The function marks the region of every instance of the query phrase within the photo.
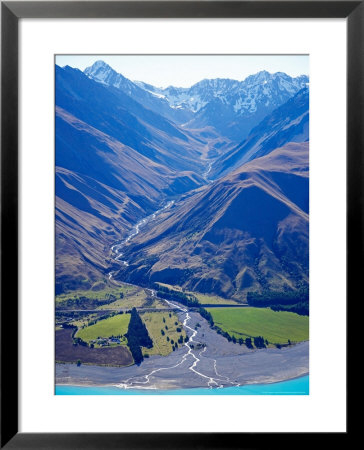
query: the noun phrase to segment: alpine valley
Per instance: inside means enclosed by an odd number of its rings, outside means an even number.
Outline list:
[[[189,87],[157,87],[142,81],[132,81],[99,59],[83,71],[69,66],[56,66],[55,81],[56,159],[55,178],[56,200],[56,347],[57,383],[115,385],[124,388],[153,387],[159,389],[236,386],[253,383],[280,381],[308,374],[309,203],[309,78],[305,75],[292,77],[283,72],[271,73],[264,71],[250,75],[242,81],[227,78],[204,79]],[[227,371],[216,368],[223,354]],[[126,376],[121,377],[116,368],[99,366],[122,366]]]

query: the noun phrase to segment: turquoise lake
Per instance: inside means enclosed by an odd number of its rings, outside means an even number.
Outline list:
[[[269,384],[244,385],[244,386],[215,389],[199,388],[163,391],[157,390],[141,390],[121,389],[114,387],[86,387],[66,385],[59,385],[55,387],[55,395],[309,395],[309,375],[302,377],[282,382]]]

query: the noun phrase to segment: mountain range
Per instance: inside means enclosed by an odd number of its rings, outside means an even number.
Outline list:
[[[107,249],[110,243],[129,230],[137,220],[158,208],[161,203],[171,196],[179,194],[205,184],[202,175],[204,165],[201,161],[202,142],[161,116],[145,108],[122,92],[107,88],[89,79],[77,69],[56,67],[56,273],[58,289],[63,289],[79,281],[97,279],[104,273],[108,266]]]
[[[271,74],[266,71],[262,71],[241,81],[226,79],[205,79],[188,88],[170,86],[163,89],[138,81],[134,83],[116,72],[108,65],[101,61],[97,61],[91,66],[85,69],[84,73],[93,80],[108,86],[112,86],[137,99],[147,107],[184,126],[188,129],[199,129],[208,126],[214,127],[218,133],[234,141],[241,141],[246,137],[250,129],[256,125],[269,113],[284,103],[300,90],[308,85],[308,77],[304,75],[294,78],[282,72]]]
[[[101,60],[82,71],[67,66],[56,69],[56,292],[62,292],[79,286],[89,287],[101,279],[107,280],[107,273],[115,264],[111,257],[110,248],[112,244],[127,237],[137,222],[164,206],[168,200],[174,200],[173,207],[165,211],[125,246],[125,256],[129,265],[116,266],[115,278],[145,285],[158,281],[180,285],[191,290],[214,293],[244,301],[247,291],[278,290],[293,290],[308,282],[308,131],[309,105],[308,76],[293,78],[281,72],[273,74],[264,71],[240,81],[225,79],[203,80],[188,88],[169,87],[159,88],[140,81],[130,81]]]

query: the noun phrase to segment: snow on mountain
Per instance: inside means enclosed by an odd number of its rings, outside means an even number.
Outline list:
[[[271,74],[267,71],[263,71],[245,78],[242,82],[227,79],[205,80],[191,87],[189,92],[195,103],[202,106],[195,113],[191,121],[186,124],[186,128],[200,128],[207,125],[213,126],[218,132],[234,141],[242,141],[255,126],[274,110],[285,103],[308,84],[308,76],[302,76],[293,78],[281,72]]]
[[[184,123],[192,118],[192,112],[188,110],[184,110],[172,108],[166,98],[165,94],[161,92],[156,88],[148,84],[141,82],[134,82],[123,76],[122,74],[118,73],[103,61],[96,61],[92,66],[88,67],[84,70],[84,74],[89,78],[104,85],[120,90],[147,108],[178,124]]]
[[[291,142],[296,142],[301,143],[309,140],[309,90],[305,87],[283,104],[277,108],[263,119],[263,121],[251,130],[247,138],[237,146],[217,159],[214,163],[211,173],[214,178],[219,177],[252,160],[266,155],[276,148],[281,147]]]
[[[122,88],[124,92],[130,95],[135,89],[135,85],[129,80],[119,73],[115,71],[107,64],[100,60],[95,62],[92,66],[85,68],[84,72],[89,78],[93,80],[106,85],[115,87],[119,89]]]
[[[228,79],[205,79],[195,84],[189,88],[181,88],[170,86],[166,88],[157,88],[138,81],[139,86],[146,90],[162,96],[166,99],[173,108],[178,106],[189,109],[194,112],[197,112],[215,98],[219,98],[223,104],[227,104],[231,105],[235,112],[242,115],[246,112],[255,112],[258,104],[278,106],[290,97],[294,95],[308,83],[308,77],[304,75],[299,77],[293,78],[281,72],[271,74],[266,71],[262,71],[256,74],[248,76],[244,81],[240,81]]]
[[[169,86],[165,88],[156,87],[141,81],[131,81],[115,71],[107,64],[102,61],[97,61],[92,66],[85,69],[84,73],[90,78],[101,83],[121,90],[148,108],[179,124],[184,124],[185,129],[199,129],[209,126],[214,127],[218,133],[236,142],[243,140],[256,125],[275,109],[285,103],[299,91],[308,85],[309,80],[307,76],[303,75],[294,78],[282,72],[272,73],[264,71],[249,76],[242,81],[223,78],[201,80],[189,88]]]
[[[196,129],[212,126],[221,134],[234,141],[240,141],[248,135],[251,129],[275,109],[285,103],[299,91],[308,85],[309,78],[304,75],[294,78],[282,72],[272,73],[262,71],[256,74],[248,76],[245,80],[241,81],[229,79],[205,79],[188,88],[181,88],[172,86],[162,89],[140,83],[140,87],[163,97],[173,109],[178,109],[193,113],[191,120],[184,124],[185,128]]]

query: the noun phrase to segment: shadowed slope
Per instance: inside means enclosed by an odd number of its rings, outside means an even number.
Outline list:
[[[168,165],[177,170],[202,170],[203,166],[199,159],[200,153],[198,149],[202,144],[194,139],[190,133],[179,128],[174,124],[160,115],[146,108],[121,91],[113,87],[107,87],[90,79],[80,71],[69,67],[61,68],[56,65],[56,105],[60,107],[80,120],[126,145],[132,148],[139,153],[155,162]]]
[[[214,177],[221,176],[247,162],[265,155],[273,150],[290,142],[304,142],[309,140],[309,93],[307,88],[300,90],[296,95],[274,111],[269,115],[257,126],[251,131],[247,139],[215,161],[211,171]]]
[[[264,289],[280,290],[286,288],[296,289],[300,284],[308,282],[308,143],[291,143],[247,164],[175,205],[150,231],[136,238],[125,253],[130,265],[124,270],[120,270],[119,278],[141,282],[160,281],[172,284],[179,284],[189,289],[244,299],[247,291],[260,291]]]
[[[123,237],[140,218],[159,208],[167,198],[198,187],[205,182],[194,170],[201,173],[204,167],[200,162],[198,147],[203,145],[190,138],[189,134],[179,130],[167,120],[146,109],[122,93],[114,93],[83,75],[80,71],[69,68],[64,69],[56,68],[56,264],[56,287],[57,291],[80,285],[90,287],[94,281],[104,276],[110,266],[109,247],[114,241]],[[139,115],[137,119],[130,111]]]

